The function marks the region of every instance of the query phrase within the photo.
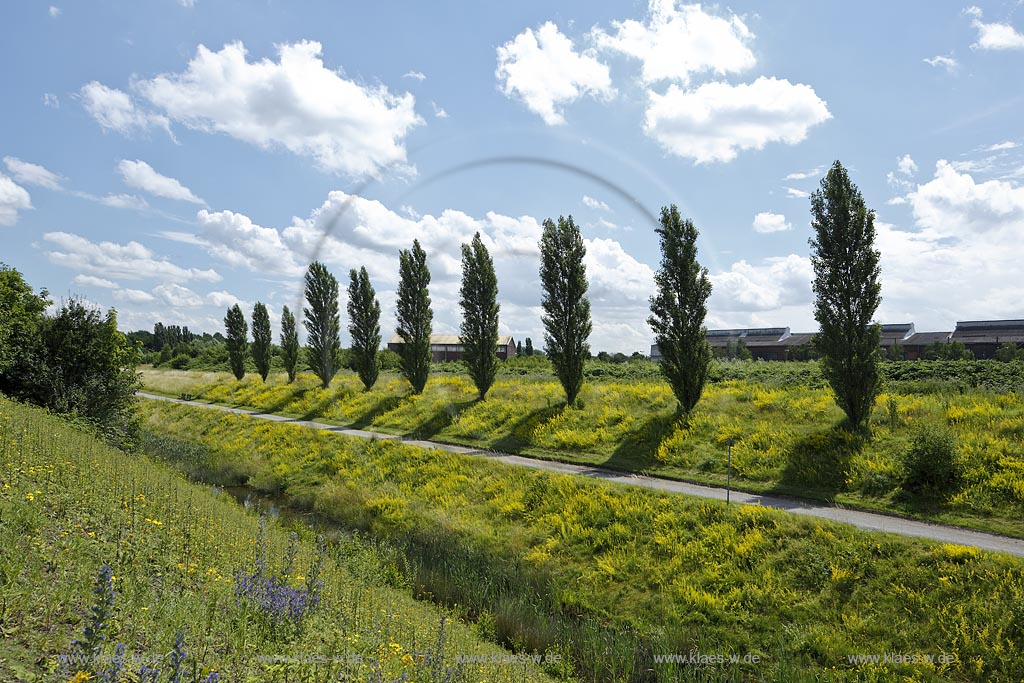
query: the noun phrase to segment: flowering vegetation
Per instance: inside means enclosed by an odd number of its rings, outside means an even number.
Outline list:
[[[509,652],[482,640],[475,629],[446,616],[447,612],[413,598],[407,585],[395,579],[394,556],[383,546],[333,531],[323,544],[303,525],[292,535],[281,520],[269,516],[262,523],[222,489],[189,482],[169,466],[114,449],[82,428],[44,411],[0,398],[0,667],[0,681],[212,683],[220,681],[430,681],[550,681],[532,662],[506,670],[459,659],[460,655],[505,658]],[[267,558],[262,587],[248,590],[244,579],[256,573],[255,557]],[[297,596],[284,610],[277,610],[280,596]],[[289,626],[301,614],[301,630]],[[270,625],[283,616],[284,628]]]
[[[476,402],[473,384],[465,374],[437,375],[421,395],[411,396],[398,378],[385,374],[373,391],[363,392],[355,374],[341,373],[327,390],[318,388],[313,378],[301,375],[293,385],[274,375],[266,385],[255,381],[235,382],[224,374],[146,373],[147,387],[172,393],[177,389],[208,401],[248,407],[385,432],[721,485],[726,484],[730,441],[733,483],[756,492],[775,491],[915,516],[1024,537],[1024,402],[1021,392],[966,386],[995,381],[981,362],[947,363],[961,367],[960,384],[952,385],[945,369],[930,381],[906,369],[907,379],[893,380],[877,400],[869,422],[871,438],[838,428],[843,416],[821,379],[802,375],[807,363],[750,364],[748,379],[720,379],[708,385],[700,402],[687,421],[677,419],[671,388],[661,379],[586,381],[575,407],[566,410],[558,381],[550,377],[499,377],[484,402]],[[948,433],[950,449],[939,485],[919,486],[920,443],[924,433]],[[1013,369],[1016,364],[992,362],[992,367]]]
[[[627,680],[648,670],[653,680],[686,680],[694,671],[655,663],[654,654],[705,651],[758,653],[767,664],[756,670],[739,668],[735,680],[801,680],[1014,681],[1024,675],[1024,659],[1018,646],[1024,636],[1024,561],[965,548],[875,534],[756,507],[736,506],[511,467],[490,460],[413,447],[385,440],[358,440],[322,431],[177,405],[149,402],[143,406],[145,428],[162,436],[147,443],[154,454],[177,462],[177,444],[191,443],[197,450],[179,465],[214,473],[225,467],[249,472],[248,484],[313,509],[342,525],[397,544],[408,559],[418,595],[448,604],[490,636],[532,652],[565,652],[577,677],[594,681]],[[952,661],[928,665],[897,663],[869,664],[850,662],[846,656],[864,652],[929,652],[953,654]],[[731,422],[693,425],[689,429],[713,434],[715,443],[737,432],[750,435],[750,462],[774,435]],[[730,400],[771,412],[785,392],[729,385]],[[796,409],[815,414],[833,408],[828,396],[808,389]],[[856,446],[831,437],[820,437],[830,449]],[[723,670],[703,671],[709,680],[724,678]]]

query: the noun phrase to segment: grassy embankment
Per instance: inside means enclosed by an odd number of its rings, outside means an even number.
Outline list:
[[[871,423],[871,438],[853,435],[838,427],[842,415],[811,364],[757,364],[743,372],[719,365],[718,376],[749,376],[710,383],[690,422],[684,425],[677,420],[670,388],[661,379],[599,379],[585,383],[579,406],[567,410],[558,381],[540,376],[500,377],[484,402],[477,402],[471,381],[463,374],[434,375],[421,396],[408,396],[407,384],[393,374],[384,374],[373,390],[365,393],[355,375],[343,371],[326,391],[308,374],[289,386],[281,375],[271,375],[267,384],[250,375],[240,382],[223,373],[190,373],[148,370],[144,375],[147,390],[174,396],[187,392],[202,400],[386,432],[717,485],[726,483],[727,444],[732,438],[733,485],[748,491],[782,493],[1024,537],[1024,397],[1018,392],[949,385],[949,379],[933,377],[958,369],[956,363],[895,366],[905,376],[879,397]],[[938,426],[952,431],[960,480],[953,488],[925,495],[903,490],[904,458],[915,435],[926,426]],[[1008,364],[971,364],[989,373],[1006,373]]]
[[[63,419],[0,398],[0,642],[0,681],[103,680],[120,644],[124,645],[122,681],[137,681],[142,666],[160,669],[159,682],[173,680],[175,633],[181,630],[186,656],[181,666],[183,683],[212,680],[208,674],[218,672],[221,681],[336,681],[342,673],[357,681],[395,680],[404,675],[410,681],[549,680],[533,666],[456,665],[459,653],[507,656],[507,652],[482,640],[473,629],[450,618],[442,625],[443,610],[413,599],[395,551],[338,533],[322,551],[308,530],[292,541],[286,528],[274,518],[265,521],[262,535],[258,518],[222,491],[189,482],[172,467],[113,449]],[[60,656],[70,655],[72,639],[86,640],[98,606],[104,639],[96,659],[87,645],[81,659],[58,677]],[[252,578],[261,536],[267,565],[259,580]],[[238,600],[239,579],[254,589]],[[98,581],[103,564],[109,566],[112,576]],[[300,608],[305,590],[312,587],[306,610]],[[292,662],[267,659],[291,656]]]
[[[765,660],[744,672],[757,680],[888,681],[975,680],[1018,681],[1024,674],[1024,561],[965,548],[875,534],[756,507],[741,507],[507,466],[487,460],[416,448],[386,440],[359,440],[311,429],[152,401],[143,405],[149,448],[197,477],[224,483],[245,483],[400,545],[412,560],[419,593],[457,607],[494,637],[529,650],[570,652],[583,680],[642,680],[640,671],[651,671],[657,680],[674,680],[680,673],[654,661],[656,655],[697,651],[707,654],[760,654]],[[943,666],[851,665],[848,656],[873,653],[955,655],[955,662]],[[700,671],[712,681],[724,672],[711,666]],[[694,666],[680,669],[695,676]]]

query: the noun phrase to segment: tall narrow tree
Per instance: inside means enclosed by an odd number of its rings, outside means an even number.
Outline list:
[[[304,322],[307,332],[307,344],[306,349],[307,363],[320,380],[323,388],[327,388],[339,368],[340,360],[340,341],[339,286],[337,280],[321,262],[313,262],[308,268],[305,278],[305,297],[309,308],[304,308]]]
[[[480,400],[484,399],[488,390],[492,386],[497,369],[498,318],[500,308],[497,302],[497,280],[492,260],[477,231],[471,243],[462,245],[462,282],[460,292],[460,305],[463,315],[461,327],[461,340],[464,350],[463,358],[477,389]]]
[[[689,413],[699,401],[707,376],[712,356],[704,325],[707,309],[706,304],[712,288],[707,272],[697,261],[697,229],[690,220],[682,220],[676,205],[661,209],[660,226],[656,231],[660,238],[661,254],[660,268],[655,275],[656,294],[650,298],[651,315],[648,320],[662,355],[661,369],[672,388],[682,413]]]
[[[582,386],[584,362],[589,355],[588,338],[592,330],[589,301],[586,296],[588,286],[584,261],[586,251],[581,234],[570,215],[567,220],[560,216],[556,225],[550,218],[545,220],[540,244],[541,258],[540,278],[543,290],[542,306],[544,313],[542,320],[545,327],[545,342],[547,354],[566,393],[568,405],[573,405]]]
[[[814,269],[815,317],[821,327],[814,343],[821,356],[822,370],[851,426],[860,427],[866,423],[880,389],[879,352],[880,326],[871,322],[880,302],[879,253],[875,248],[874,212],[868,209],[858,188],[850,180],[845,168],[836,161],[811,197],[812,226],[817,236],[810,240],[812,265]]]
[[[397,334],[402,339],[400,368],[403,376],[411,383],[414,395],[422,392],[428,379],[431,359],[430,341],[432,318],[431,302],[428,290],[430,275],[426,262],[426,255],[418,240],[414,240],[412,250],[400,250],[400,279],[397,292]]]
[[[288,306],[283,306],[282,311],[280,340],[282,361],[290,383],[295,380],[299,351],[299,345],[295,319]]]
[[[257,302],[254,307],[252,315],[252,337],[251,354],[258,373],[265,382],[270,370],[272,346],[272,330],[268,312],[266,306],[261,302]]]
[[[378,355],[381,339],[379,322],[381,309],[365,267],[361,267],[358,273],[354,268],[350,272],[350,283],[348,289],[348,299],[347,310],[349,318],[349,332],[352,340],[351,349],[352,363],[367,391],[373,386],[378,377],[380,366]]]
[[[248,344],[247,340],[248,328],[244,314],[239,306],[236,304],[229,308],[224,320],[226,331],[226,342],[229,358],[229,363],[232,371],[237,380],[241,380],[245,374],[245,362]]]

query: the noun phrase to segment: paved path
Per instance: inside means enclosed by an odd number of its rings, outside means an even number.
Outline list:
[[[509,464],[562,473],[581,475],[613,482],[698,497],[725,500],[727,493],[725,489],[604,469],[591,466],[544,460],[428,441],[404,439],[398,436],[361,430],[220,405],[165,397],[139,392],[139,396],[149,399],[166,401],[250,416],[257,418],[325,430],[349,436],[399,440],[408,445],[439,449],[458,454],[480,456]],[[1024,540],[889,515],[848,509],[810,501],[732,491],[729,499],[738,503],[764,506],[852,525],[858,528],[969,546],[1024,557]]]

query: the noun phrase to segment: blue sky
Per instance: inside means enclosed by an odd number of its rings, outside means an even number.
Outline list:
[[[957,319],[1024,317],[1024,287],[1018,269],[1024,252],[1024,11],[1020,2],[788,3],[712,5],[672,3],[467,3],[226,2],[222,1],[66,2],[6,2],[0,10],[3,110],[0,125],[0,259],[58,298],[74,295],[117,309],[122,329],[150,328],[158,320],[211,332],[220,329],[227,305],[267,302],[274,317],[299,299],[302,269],[313,257],[325,261],[345,286],[349,268],[366,265],[383,303],[385,336],[392,334],[398,251],[419,237],[432,268],[436,331],[456,332],[459,245],[481,231],[498,267],[503,332],[541,341],[537,244],[542,220],[572,213],[587,239],[595,350],[644,351],[651,341],[645,321],[659,250],[650,217],[672,202],[701,230],[700,257],[713,279],[708,326],[790,326],[796,331],[813,331],[808,198],[826,168],[839,158],[875,211],[883,271],[880,322],[915,322],[918,330],[950,330]]]

